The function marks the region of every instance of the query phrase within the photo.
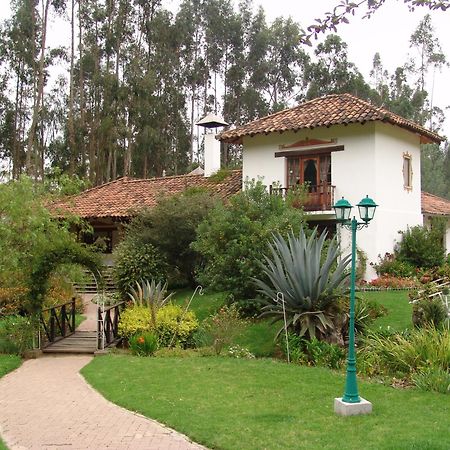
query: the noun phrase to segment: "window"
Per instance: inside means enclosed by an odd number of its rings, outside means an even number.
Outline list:
[[[408,153],[404,153],[403,156],[403,174],[404,188],[408,190],[412,190],[412,158],[410,154]]]
[[[311,187],[317,187],[318,185],[331,184],[331,154],[323,154],[321,155],[308,155],[292,157],[287,157],[287,188],[306,183]]]

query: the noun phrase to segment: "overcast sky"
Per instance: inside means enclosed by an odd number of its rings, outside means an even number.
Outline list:
[[[350,24],[343,24],[338,29],[338,33],[348,45],[349,55],[349,60],[354,63],[368,80],[374,54],[379,51],[384,66],[391,72],[397,67],[407,61],[408,55],[414,58],[418,56],[409,46],[409,38],[425,14],[430,13],[435,30],[435,34],[439,39],[444,53],[450,61],[450,10],[444,12],[440,11],[432,12],[425,8],[418,8],[415,12],[411,13],[401,0],[388,0],[371,19],[362,19],[360,14],[350,18]],[[313,23],[315,18],[324,17],[324,13],[337,4],[340,0],[253,0],[255,8],[260,5],[264,8],[269,23],[278,16],[291,17],[305,27]],[[450,68],[446,69],[435,75],[434,92],[434,105],[444,108],[450,105]],[[52,43],[56,42],[64,44],[69,35],[68,24],[54,23],[49,37]],[[0,19],[9,16],[9,0],[0,0]],[[163,0],[163,5],[174,11],[177,10],[178,0]],[[445,112],[448,118],[445,124],[444,133],[450,137],[450,109]],[[431,79],[427,88],[431,91]]]

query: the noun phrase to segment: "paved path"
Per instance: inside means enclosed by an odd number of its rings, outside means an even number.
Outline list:
[[[85,331],[97,331],[97,312],[98,306],[91,301],[95,294],[84,294],[83,297],[85,307],[84,314],[86,318],[80,325],[76,330]]]
[[[205,448],[190,442],[186,437],[156,422],[121,408],[109,402],[86,383],[78,371],[91,360],[91,356],[78,355],[72,356],[52,356],[25,361],[21,367],[0,379],[0,435],[10,450],[39,449],[101,450],[106,449],[123,450],[197,450]],[[90,322],[86,321],[85,326],[90,327]]]

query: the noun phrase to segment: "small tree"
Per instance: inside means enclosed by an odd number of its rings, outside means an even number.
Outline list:
[[[136,245],[152,245],[162,256],[167,262],[169,271],[174,279],[177,273],[183,280],[193,286],[194,282],[195,270],[200,261],[200,254],[190,246],[197,236],[196,230],[199,224],[203,221],[210,211],[219,201],[207,189],[191,188],[181,193],[168,197],[162,197],[154,208],[142,212],[132,221],[127,230],[127,237],[134,241]]]
[[[231,292],[235,300],[241,300],[254,299],[257,295],[256,288],[251,278],[262,276],[262,270],[258,262],[268,249],[267,244],[269,239],[274,231],[286,236],[291,231],[297,233],[304,225],[304,214],[301,208],[292,207],[292,203],[299,199],[296,197],[287,201],[276,195],[270,195],[261,181],[256,182],[252,181],[248,183],[243,191],[232,197],[228,205],[216,205],[207,218],[198,228],[198,238],[191,246],[202,255],[205,262],[198,274],[199,282],[213,289]]]
[[[417,267],[424,268],[430,268],[439,266],[443,264],[445,259],[445,250],[443,244],[443,231],[439,221],[434,224],[431,229],[421,226],[416,226],[408,229],[404,232],[401,231],[402,239],[398,247],[398,258]]]

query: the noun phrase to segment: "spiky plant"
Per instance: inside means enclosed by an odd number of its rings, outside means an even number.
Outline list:
[[[132,288],[128,295],[135,306],[140,306],[149,307],[151,314],[151,318],[153,327],[156,327],[156,317],[157,311],[169,301],[173,294],[173,292],[166,296],[168,283],[166,281],[163,285],[161,281],[156,284],[154,280],[150,282],[147,280],[142,280],[141,283],[136,282],[137,289]]]
[[[316,229],[308,238],[302,229],[297,237],[291,232],[287,239],[278,234],[274,235],[272,242],[269,244],[270,256],[264,256],[264,260],[261,264],[264,273],[269,281],[253,279],[257,286],[258,292],[262,294],[264,304],[261,316],[274,316],[274,322],[284,319],[283,308],[283,303],[278,293],[283,293],[286,313],[287,326],[301,336],[308,335],[311,339],[319,333],[319,337],[324,337],[333,330],[332,320],[334,307],[337,299],[342,296],[344,289],[343,282],[348,276],[346,269],[351,259],[350,255],[339,260],[340,252],[335,238],[329,242],[326,250],[325,245],[327,233],[323,232],[318,238]],[[277,334],[283,330],[284,324]]]

